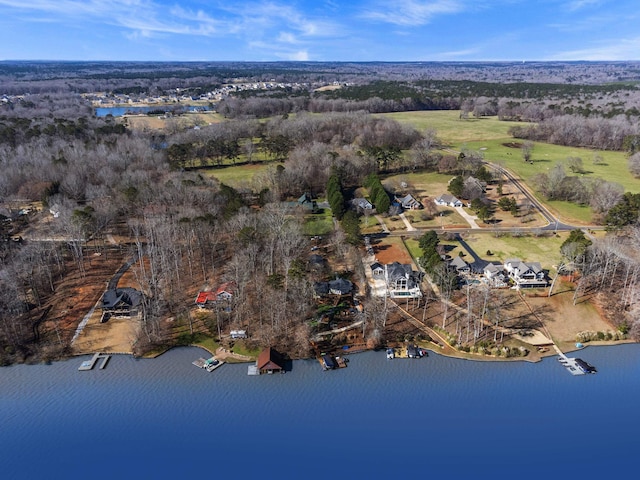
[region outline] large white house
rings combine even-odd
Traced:
[[[509,278],[515,283],[517,287],[522,288],[547,287],[548,283],[545,273],[539,262],[524,262],[516,258],[508,259],[504,262],[504,268],[508,274]]]
[[[464,206],[462,202],[454,196],[450,194],[442,194],[434,200],[434,204],[441,206],[460,207]]]

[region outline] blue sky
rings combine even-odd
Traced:
[[[304,0],[296,1],[256,0],[0,0],[0,60],[49,60],[271,61],[284,60],[337,61],[470,61],[503,60],[640,60],[640,2],[633,0]]]

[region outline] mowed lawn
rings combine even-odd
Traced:
[[[543,237],[537,237],[529,235],[518,236],[506,235],[497,236],[489,233],[473,233],[462,238],[479,258],[490,262],[499,263],[511,258],[518,258],[527,262],[539,262],[543,268],[555,272],[555,268],[561,260],[560,247],[568,236],[568,232],[560,232],[556,235],[547,234]],[[462,252],[466,261],[473,262],[472,253],[465,249],[460,242],[441,239],[441,245],[449,246],[447,253],[454,258]],[[407,247],[414,257],[419,257],[422,253],[418,244],[418,238],[406,239]],[[490,251],[491,255],[486,254]]]

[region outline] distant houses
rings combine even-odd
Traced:
[[[342,278],[338,278],[329,282],[328,283],[329,289],[329,293],[335,295],[346,295],[352,292],[353,288],[353,283],[348,280]]]

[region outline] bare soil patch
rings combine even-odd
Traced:
[[[414,262],[404,246],[386,242],[383,240],[378,243],[374,243],[373,246],[374,253],[378,262],[382,264],[388,264],[396,261],[403,264],[409,264]]]
[[[100,309],[96,309],[82,332],[72,347],[73,352],[77,354],[93,353],[97,352],[112,353],[133,353],[133,347],[140,331],[140,321],[139,317],[122,318],[112,317],[105,323],[100,323],[101,313]]]
[[[614,326],[604,319],[600,312],[591,301],[582,301],[573,306],[573,290],[566,284],[562,284],[557,293],[554,293],[551,297],[547,297],[546,292],[538,296],[527,295],[526,300],[532,307],[538,316],[543,322],[546,328],[555,341],[559,343],[561,348],[573,345],[576,341],[576,333],[584,331],[600,331],[604,332],[615,330]]]
[[[519,142],[504,142],[506,143],[502,143],[502,145],[508,148],[512,148],[519,149],[521,148],[523,144]]]
[[[84,317],[100,299],[105,290],[108,281],[123,262],[123,256],[117,253],[110,252],[103,255],[87,254],[84,276],[77,270],[74,264],[69,262],[68,269],[70,273],[66,275],[63,281],[56,286],[56,293],[47,299],[41,310],[51,307],[46,319],[40,327],[40,334],[57,340],[57,333],[61,334],[59,339],[68,346],[77,327]],[[38,314],[37,310],[34,315]]]

